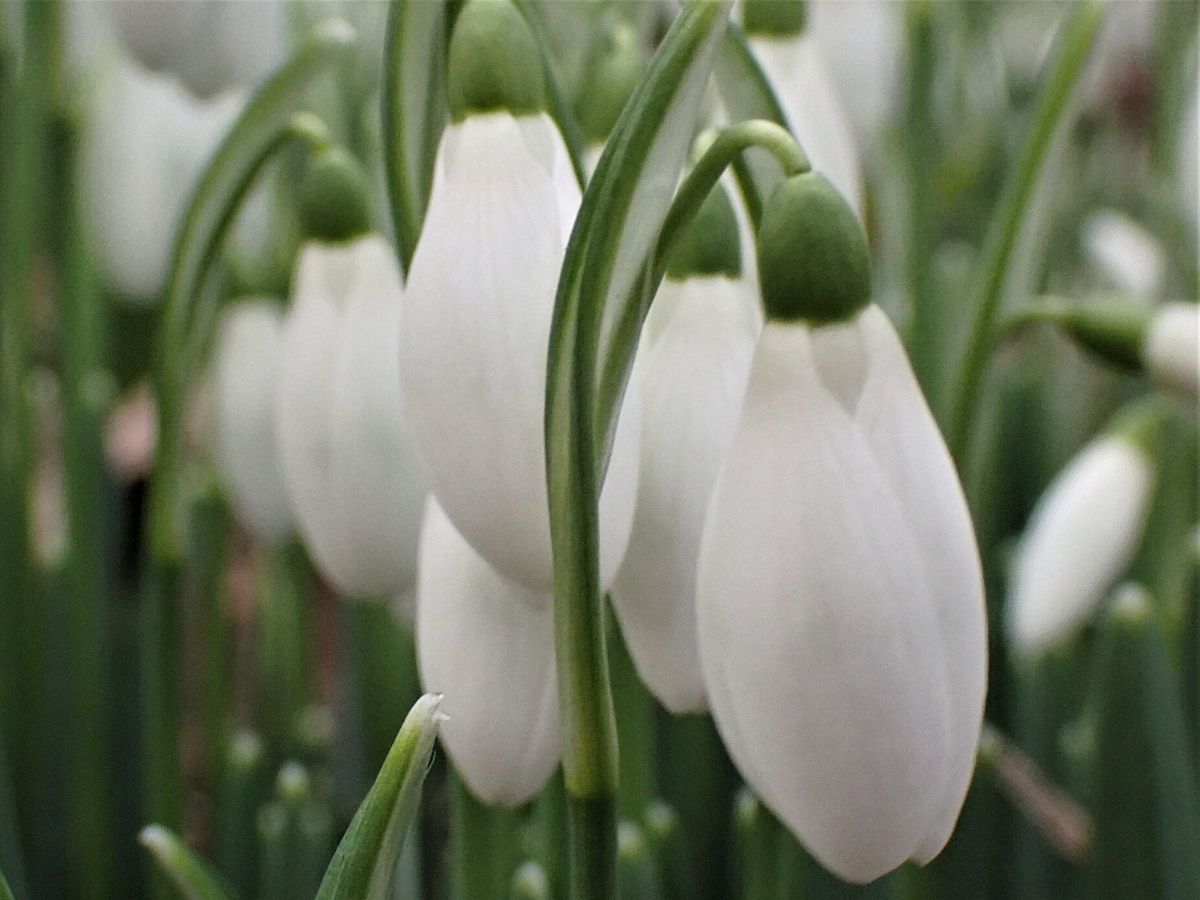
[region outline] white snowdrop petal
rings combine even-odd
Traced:
[[[903,7],[889,0],[859,0],[851,3],[822,0],[811,4],[811,31],[822,48],[842,97],[853,100],[845,109],[860,139],[875,138],[887,123],[898,101],[903,81],[903,62],[906,46]]]
[[[1162,246],[1145,228],[1125,214],[1114,210],[1107,209],[1091,214],[1082,227],[1082,243],[1088,258],[1112,287],[1136,298],[1151,298],[1158,294],[1165,278],[1167,263]]]
[[[853,421],[817,379],[804,326],[767,323],[756,350],[742,415],[710,507],[700,554],[697,610],[701,660],[712,713],[734,760],[757,794],[783,819],[821,863],[848,881],[867,882],[902,864],[915,851],[937,813],[940,797],[928,787],[941,781],[949,761],[949,702],[937,620],[919,551],[898,502]]]
[[[891,322],[879,307],[872,305],[859,318],[870,367],[856,416],[879,467],[884,471],[903,508],[925,565],[940,626],[940,640],[950,686],[952,759],[946,774],[938,819],[915,856],[923,864],[938,854],[951,835],[972,777],[981,727],[987,680],[987,618],[981,565],[969,510],[952,460]]]
[[[1145,368],[1152,379],[1163,388],[1194,399],[1200,396],[1200,304],[1186,302],[1169,302],[1158,307],[1151,322],[1142,351]]]
[[[279,459],[280,446],[275,408],[282,359],[282,313],[271,301],[244,301],[229,309],[223,318],[214,352],[213,399],[216,461],[239,519],[260,539],[272,544],[285,536],[291,527],[291,514]]]
[[[439,502],[460,533],[504,576],[533,587],[548,589],[552,580],[543,420],[547,349],[556,287],[567,235],[580,198],[578,187],[564,173],[567,152],[556,129],[544,114],[519,121],[505,112],[472,116],[447,128],[442,138],[428,212],[414,260],[403,310],[401,362],[404,388],[417,447]],[[627,402],[601,503],[602,574],[608,581],[619,564],[629,526],[636,483],[636,409]]]
[[[675,713],[696,712],[707,708],[696,643],[695,574],[704,517],[715,481],[738,418],[756,335],[748,310],[753,302],[744,285],[721,276],[664,282],[650,315],[665,314],[658,304],[668,300],[670,317],[657,335],[646,334],[648,345],[635,370],[642,393],[642,430],[638,496],[629,548],[610,592],[626,641],[641,678],[666,708]]]
[[[862,187],[858,151],[835,86],[829,74],[820,46],[809,32],[783,37],[752,35],[749,40],[754,54],[775,90],[793,131],[808,157],[813,169],[825,174],[861,218],[863,207]]]
[[[398,265],[392,247],[378,235],[356,241],[357,280],[346,301],[341,320],[330,412],[332,513],[346,539],[338,544],[348,556],[335,569],[337,587],[349,597],[383,597],[409,590],[414,583],[418,535],[425,501],[424,481],[407,428],[400,387],[398,340],[402,288]]]
[[[296,524],[319,569],[328,575],[344,555],[339,548],[341,534],[330,514],[332,509],[332,440],[330,415],[339,327],[338,310],[332,295],[324,289],[332,268],[336,274],[342,267],[344,252],[313,243],[302,248],[296,269],[293,305],[285,321],[283,357],[278,409],[283,474]]]
[[[1107,435],[1090,443],[1056,478],[1035,506],[1012,571],[1008,613],[1010,634],[1017,648],[1027,654],[1036,653],[1065,639],[1095,612],[1102,600],[1131,558],[1142,526],[1151,489],[1152,469],[1144,454],[1123,438]]]
[[[502,578],[477,555],[431,497],[422,529],[417,597],[417,646],[423,690],[443,693],[446,718],[439,736],[469,788],[485,803],[516,806],[532,798],[542,788],[559,761],[560,751],[553,632],[553,602],[547,594],[531,591]]]

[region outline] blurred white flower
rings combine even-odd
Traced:
[[[821,47],[811,32],[806,31],[796,35],[782,36],[750,34],[748,38],[754,54],[775,91],[793,132],[807,155],[814,171],[823,173],[844,196],[861,218],[863,210],[863,190],[858,150],[835,85],[828,71]]]
[[[1200,394],[1200,306],[1193,302],[1171,302],[1160,305],[1153,313],[1142,349],[1142,360],[1147,373],[1154,382],[1162,388],[1195,400]]]
[[[557,279],[580,196],[561,136],[546,113],[518,116],[498,111],[471,115],[449,126],[442,137],[426,219],[412,265],[403,313],[402,372],[415,438],[440,504],[463,537],[503,576],[537,589],[550,589],[552,576],[543,425],[548,344]],[[606,585],[619,565],[628,537],[636,491],[638,416],[635,395],[624,405],[600,506],[602,576]]]
[[[443,693],[447,718],[439,735],[455,766],[474,794],[485,803],[513,807],[528,801],[539,792],[559,762],[560,748],[552,596],[510,582],[495,572],[459,534],[431,496],[422,529],[417,597],[417,650],[423,688]]]
[[[924,863],[940,852],[954,827],[973,770],[986,682],[986,626],[981,570],[967,507],[950,457],[893,328],[880,308],[870,305],[847,321],[821,326],[768,319],[757,345],[740,420],[709,510],[700,552],[697,611],[700,655],[710,707],[726,745],[747,782],[824,866],[848,881],[868,882],[912,858]]]
[[[213,392],[212,405],[215,459],[237,517],[259,539],[271,545],[285,537],[293,525],[280,459],[280,446],[276,408],[282,356],[282,310],[271,300],[239,301],[224,313],[214,351]]]
[[[643,421],[637,504],[629,547],[610,592],[626,642],[642,680],[667,709],[675,713],[703,711],[706,703],[696,640],[696,567],[705,512],[740,411],[758,327],[755,298],[743,281],[716,275],[664,281],[652,306],[635,374],[641,389]]]
[[[276,0],[258,0],[254,2],[232,2],[228,0],[107,0],[105,6],[113,29],[133,56],[146,67],[175,74],[195,95],[205,96],[233,87],[252,88],[281,62],[285,51],[287,4]]]
[[[81,187],[85,220],[109,283],[127,300],[147,304],[157,303],[164,284],[177,225],[205,162],[243,107],[244,96],[230,92],[206,101],[198,101],[171,77],[147,72],[124,56],[112,56],[102,63],[81,138]]]
[[[285,322],[283,368],[278,409],[283,471],[297,524],[319,568],[345,596],[381,598],[400,594],[414,584],[417,542],[425,495],[424,482],[409,436],[400,385],[397,339],[402,291],[398,266],[391,246],[379,235],[367,235],[342,244],[308,243],[303,248],[296,268],[292,307]]]
[[[1116,210],[1104,209],[1091,214],[1083,224],[1082,241],[1086,255],[1110,287],[1123,292],[1136,299],[1156,298],[1161,292],[1167,268],[1166,254],[1160,242],[1141,225],[1127,215]]]
[[[1090,619],[1133,555],[1143,524],[1153,484],[1153,467],[1144,450],[1122,434],[1104,434],[1085,447],[1051,483],[1034,509],[1013,565],[1007,609],[1008,629],[1015,648],[1023,654],[1033,655],[1067,639]]]

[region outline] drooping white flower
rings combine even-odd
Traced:
[[[506,2],[471,2],[463,9],[450,46],[450,95],[459,98],[440,144],[428,209],[412,266],[403,313],[402,374],[416,442],[429,474],[431,490],[458,531],[503,576],[537,589],[549,589],[552,573],[543,425],[549,335],[558,275],[580,197],[561,136],[542,107],[538,68],[495,79],[495,65],[482,68],[471,54],[501,53],[504,68],[519,66],[508,54],[537,53],[520,15]],[[636,488],[638,422],[636,396],[625,400],[600,505],[602,578],[608,583],[619,564],[628,537]],[[524,44],[494,47],[492,22],[477,28],[480,19],[495,16]],[[497,102],[495,81],[511,93]],[[469,42],[482,34],[489,39],[481,47]],[[469,73],[481,79],[462,84]]]
[[[750,786],[826,867],[850,882],[869,882],[911,858],[925,863],[939,852],[951,834],[970,779],[980,730],[986,677],[986,630],[981,571],[971,523],[954,467],[891,323],[879,308],[867,303],[866,241],[846,204],[819,175],[802,175],[784,182],[768,202],[760,232],[760,279],[768,318],[756,347],[742,413],[710,506],[701,545],[696,593],[700,656],[710,708],[730,754]]]
[[[1165,276],[1167,263],[1161,244],[1139,224],[1123,213],[1113,210],[1100,210],[1088,217],[1083,226],[1082,243],[1088,258],[1111,287],[1124,292],[1136,299],[1154,298],[1160,293]]]
[[[179,219],[204,164],[245,103],[243,95],[229,91],[205,102],[195,99],[174,78],[145,71],[128,58],[114,55],[100,71],[83,129],[81,152],[81,186],[85,221],[109,283],[127,300],[149,304],[159,300]]]
[[[1200,304],[1186,302],[1168,302],[1157,307],[1151,315],[1141,353],[1144,368],[1152,380],[1163,388],[1194,400],[1200,397]]]
[[[1124,434],[1112,433],[1101,436],[1084,448],[1050,484],[1033,511],[1013,565],[1007,609],[1008,629],[1016,649],[1026,655],[1036,654],[1066,639],[1076,632],[1097,610],[1134,553],[1147,510],[1153,482],[1153,467],[1144,449]]]
[[[400,272],[391,246],[381,236],[367,235],[340,244],[309,242],[301,251],[295,274],[292,307],[285,322],[283,370],[278,411],[284,476],[299,529],[320,570],[349,597],[387,597],[408,590],[415,580],[416,547],[425,494],[423,478],[409,436],[401,390],[396,342],[402,299]]]
[[[440,737],[458,771],[474,793],[486,803],[513,807],[527,801],[540,791],[558,763],[560,748],[552,596],[508,581],[494,571],[457,532],[432,496],[428,503],[420,541],[420,564],[417,591],[417,651],[423,688],[443,694],[446,718]]]
[[[273,0],[259,0],[253,3],[216,0],[109,0],[105,5],[115,31],[135,58],[145,67],[172,73],[196,95],[206,96],[231,87],[251,88],[282,61],[285,49],[287,4]]]
[[[240,301],[224,314],[217,338],[213,378],[214,452],[220,474],[229,491],[231,503],[239,519],[260,540],[273,544],[286,536],[293,524],[280,461],[280,446],[276,408],[282,353],[282,311],[272,300]]]
[[[829,72],[821,46],[811,31],[802,25],[797,32],[788,27],[776,30],[755,31],[753,21],[747,20],[748,40],[755,57],[771,84],[782,107],[791,129],[798,139],[815,170],[824,173],[861,217],[863,208],[863,193],[858,149],[837,89]]]

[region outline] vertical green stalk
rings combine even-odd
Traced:
[[[937,207],[935,184],[938,137],[934,122],[932,105],[936,55],[933,4],[928,0],[915,0],[906,6],[906,22],[908,41],[905,113],[901,137],[907,178],[907,258],[906,267],[909,315],[908,346],[914,369],[926,395],[934,409],[938,409],[937,397],[943,386],[941,375],[944,334],[933,264]]]
[[[973,320],[967,347],[957,368],[949,422],[949,445],[960,467],[967,461],[988,359],[993,345],[995,322],[1003,297],[1018,238],[1053,139],[1087,61],[1105,12],[1104,0],[1084,0],[1076,5],[1061,30],[1035,111],[1033,122],[1014,171],[1009,175],[988,232],[979,263],[977,279],[972,295]]]
[[[221,776],[230,736],[230,672],[229,622],[226,607],[225,575],[228,561],[228,542],[230,527],[229,510],[219,486],[214,481],[193,503],[190,520],[190,561],[191,578],[199,603],[198,640],[203,652],[202,668],[205,774],[210,783]]]
[[[1154,84],[1151,162],[1158,175],[1168,184],[1174,176],[1179,162],[1180,131],[1188,103],[1196,103],[1196,43],[1197,21],[1200,4],[1193,0],[1175,0],[1157,5],[1157,50],[1154,71]],[[1194,160],[1185,160],[1186,164],[1195,165]]]
[[[654,702],[638,675],[610,605],[608,606],[609,640],[608,644],[617,727],[621,778],[618,788],[618,813],[625,820],[638,821],[651,800],[658,796],[655,781],[655,739]]]
[[[485,805],[476,798],[458,775],[452,775],[452,873],[453,897],[457,900],[506,900],[518,858],[520,828],[517,814],[513,811]]]
[[[261,587],[260,625],[262,646],[262,699],[261,718],[269,746],[277,759],[296,753],[296,729],[300,713],[308,702],[309,694],[310,653],[307,644],[307,602],[310,592],[310,575],[305,552],[296,540],[288,540],[270,550],[267,568]]]

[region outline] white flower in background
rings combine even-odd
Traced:
[[[1200,396],[1200,306],[1193,302],[1169,302],[1156,307],[1150,318],[1141,353],[1143,365],[1150,378],[1161,388],[1195,400]]]
[[[642,404],[642,428],[638,494],[632,533],[622,566],[611,588],[612,600],[628,647],[641,678],[668,710],[679,713],[703,711],[706,705],[696,639],[695,591],[697,558],[707,505],[738,418],[758,329],[757,298],[740,277],[739,238],[734,212],[722,188],[718,186],[694,221],[650,310],[633,376],[638,379]]]
[[[550,589],[552,574],[543,426],[548,343],[558,274],[580,197],[562,138],[544,110],[538,49],[520,14],[507,2],[474,2],[463,7],[450,44],[448,85],[453,120],[442,136],[428,209],[410,273],[403,315],[401,369],[415,439],[430,476],[430,487],[457,530],[503,576],[536,589]],[[607,584],[618,566],[627,541],[636,489],[638,419],[635,397],[625,402],[600,505],[602,576]]]
[[[1111,287],[1127,294],[1132,298],[1154,298],[1161,292],[1167,269],[1166,255],[1161,243],[1142,226],[1125,214],[1115,210],[1106,209],[1092,213],[1084,223],[1082,231],[1082,245],[1089,260]]]
[[[280,461],[280,443],[275,412],[282,357],[282,310],[271,300],[238,301],[224,313],[214,351],[213,396],[214,453],[217,465],[238,519],[259,539],[271,545],[286,536],[293,524]]]
[[[278,411],[284,475],[299,529],[320,570],[348,597],[390,597],[410,589],[415,579],[416,549],[425,495],[424,481],[410,440],[402,396],[396,343],[403,289],[394,250],[382,236],[361,233],[355,221],[367,222],[365,207],[343,220],[352,236],[340,242],[314,240],[304,245],[297,263],[291,309],[285,325],[283,373]],[[325,171],[351,168],[348,157],[334,150],[327,169],[310,168],[309,176]],[[367,198],[365,176],[354,169],[360,200]],[[327,225],[340,219],[334,210],[319,219]],[[346,195],[317,190],[314,196]]]
[[[863,208],[863,192],[858,150],[835,85],[828,71],[822,49],[807,25],[807,9],[804,3],[779,4],[768,0],[747,0],[743,8],[743,20],[751,49],[773,88],[794,133],[815,170],[825,174],[861,217]]]
[[[870,304],[866,238],[846,203],[823,176],[808,173],[783,182],[767,204],[760,233],[759,273],[767,320],[756,348],[740,420],[715,490],[701,544],[697,588],[700,655],[710,708],[730,754],[747,782],[825,867],[850,882],[870,881],[911,859],[924,863],[941,851],[953,828],[970,780],[981,726],[986,676],[986,624],[981,571],[972,526],[955,469],[893,327],[881,309]]]
[[[1102,435],[1084,448],[1064,469],[1042,495],[1031,516],[1013,564],[1006,612],[1008,629],[1015,648],[1024,655],[1036,654],[1068,639],[1092,617],[1133,556],[1142,530],[1154,482],[1154,467],[1147,447],[1155,419],[1134,419],[1134,424]]]
[[[178,222],[205,163],[240,111],[245,101],[241,93],[226,93],[206,102],[195,99],[173,78],[148,72],[123,56],[111,56],[102,64],[83,128],[81,152],[81,186],[85,221],[110,285],[129,301],[149,304],[157,302],[163,287]]]
[[[273,0],[253,2],[231,2],[227,0],[107,0],[105,5],[112,28],[135,58],[146,67],[175,74],[195,95],[206,96],[231,87],[251,88],[281,63],[285,52],[287,4]]]
[[[444,694],[444,711],[448,717],[439,734],[455,766],[474,794],[485,803],[513,807],[529,800],[540,791],[559,762],[560,748],[552,596],[510,582],[496,573],[457,532],[434,499],[430,497],[422,529],[417,594],[417,647],[422,686]]]

